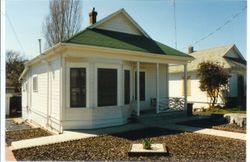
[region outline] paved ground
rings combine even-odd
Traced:
[[[6,131],[12,131],[14,130],[27,129],[31,127],[24,123],[20,123],[23,122],[19,119],[21,118],[11,118],[4,120],[6,121],[5,126]],[[19,124],[14,123],[14,121],[19,122]]]
[[[6,146],[5,147],[5,160],[8,161],[16,161],[16,160],[10,148]]]
[[[235,139],[246,140],[246,134],[242,133],[231,132],[219,130],[203,128],[193,127],[181,125],[174,124],[176,123],[184,121],[193,120],[203,118],[209,118],[205,116],[202,117],[198,116],[194,116],[188,117],[184,114],[180,114],[180,116],[173,117],[169,116],[164,116],[156,119],[150,118],[140,121],[146,125],[154,127],[164,128],[177,130],[193,132],[193,133],[197,133],[211,135],[225,137]]]
[[[13,131],[23,129],[28,129],[31,127],[26,124],[22,123],[22,120],[19,118],[7,118],[5,121],[5,130],[8,131]],[[16,161],[16,160],[11,150],[13,149],[10,147],[5,146],[5,160],[8,161]],[[20,124],[18,124],[14,123],[16,122]]]
[[[212,135],[231,138],[236,139],[246,140],[246,134],[240,133],[236,133],[223,131],[211,129],[207,129],[177,125],[174,123],[188,120],[192,120],[202,118],[208,118],[206,117],[199,117],[195,116],[187,117],[185,113],[173,113],[171,114],[158,114],[158,116],[154,115],[147,115],[139,118],[137,123],[131,123],[126,125],[107,128],[98,129],[94,130],[84,130],[66,131],[65,130],[63,134],[45,137],[41,137],[37,138],[24,140],[20,141],[12,142],[12,148],[13,150],[41,145],[45,145],[54,143],[67,141],[79,139],[84,138],[93,137],[102,134],[109,134],[128,131],[150,127],[156,127],[172,129],[186,131],[190,131],[196,133]]]
[[[245,140],[246,140],[246,134],[242,133],[231,132],[219,130],[205,128],[201,128],[186,126],[174,124],[170,125],[164,126],[161,126],[159,127],[164,128],[176,130],[187,131],[195,133],[211,135],[230,138],[234,139]]]

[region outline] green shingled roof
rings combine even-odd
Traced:
[[[111,48],[128,50],[159,54],[168,55],[178,56],[189,57],[191,57],[184,53],[167,46],[163,44],[146,37],[132,34],[118,32],[99,29],[92,29],[88,28],[83,31],[77,34],[64,42],[65,43],[71,43],[89,45],[94,46],[107,47]]]

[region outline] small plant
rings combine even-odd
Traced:
[[[151,147],[152,141],[153,143],[152,139],[148,138],[144,138],[146,139],[143,139],[143,148],[148,150],[153,149]]]

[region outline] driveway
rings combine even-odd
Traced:
[[[9,118],[5,120],[6,124],[5,122],[5,130],[7,131],[11,131],[23,129],[27,129],[31,127],[29,126],[28,125],[24,123],[20,124],[16,124],[14,121],[14,120],[19,121],[22,119],[20,118]]]

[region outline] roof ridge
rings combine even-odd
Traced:
[[[205,48],[205,49],[198,50],[193,52],[193,53],[191,53],[191,55],[197,53],[197,52],[204,52],[204,51],[215,50],[219,48],[229,48],[229,49],[232,48],[234,46],[234,44],[228,44],[229,45],[217,46],[217,47]],[[229,47],[230,47],[230,48]]]
[[[87,26],[86,28],[80,31],[69,38],[61,42],[67,42],[71,40],[77,36],[83,33],[89,29]]]

